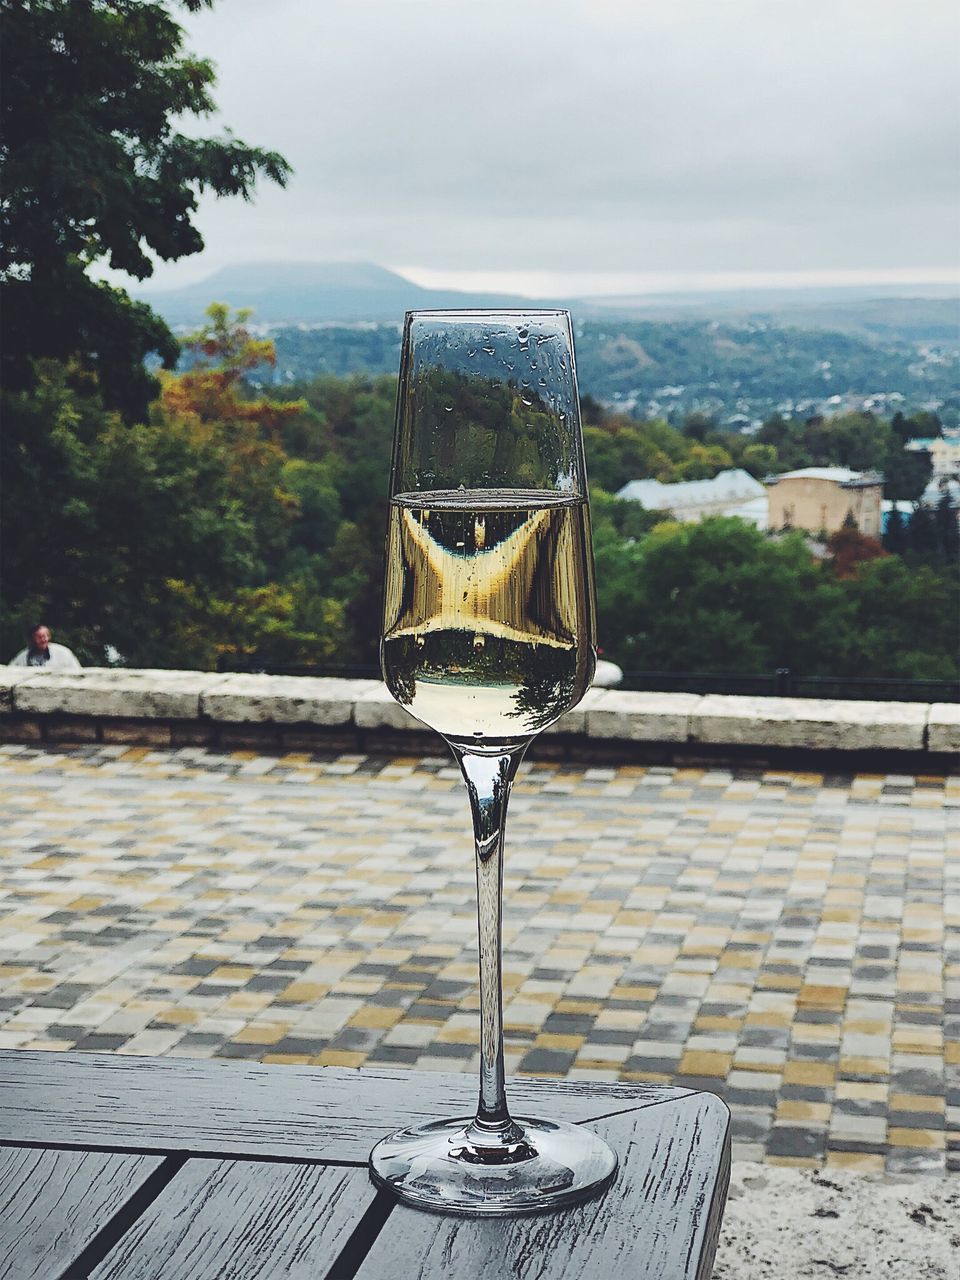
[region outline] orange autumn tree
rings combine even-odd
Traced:
[[[190,367],[182,373],[163,375],[163,401],[174,411],[194,414],[208,422],[242,421],[255,423],[265,431],[276,433],[288,418],[303,410],[303,401],[279,402],[264,398],[252,398],[244,394],[245,380],[251,372],[263,366],[276,367],[276,351],[272,339],[256,339],[247,326],[253,309],[239,309],[231,316],[229,306],[214,302],[206,310],[207,321],[201,329],[182,340],[181,349],[192,357]]]
[[[292,465],[281,440],[285,424],[309,411],[303,401],[282,401],[251,393],[251,375],[263,367],[276,367],[274,342],[254,336],[246,325],[252,313],[216,303],[207,308],[205,325],[181,343],[189,366],[178,374],[161,374],[162,390],[154,418],[170,432],[185,433],[198,452],[218,457],[228,497],[223,519],[235,518],[250,526],[252,554],[242,571],[247,584],[210,595],[184,579],[169,582],[182,610],[180,630],[208,666],[221,659],[265,658],[275,663],[315,662],[332,657],[343,642],[342,608],[333,600],[319,599],[306,583],[274,580],[294,525],[301,515],[301,499],[284,483]]]
[[[836,578],[843,580],[857,579],[860,575],[860,565],[875,560],[889,556],[879,541],[861,532],[852,517],[848,516],[841,528],[830,535],[827,545]]]
[[[283,545],[289,523],[298,513],[298,499],[283,486],[282,470],[288,460],[280,439],[284,423],[305,410],[303,401],[284,402],[249,395],[247,378],[256,369],[277,364],[273,341],[253,337],[246,325],[252,313],[249,309],[239,310],[231,317],[229,307],[215,302],[206,310],[207,323],[181,343],[190,365],[183,373],[161,375],[161,405],[164,416],[186,425],[199,445],[217,447],[224,460],[229,486],[247,519],[255,523],[261,555],[269,557],[271,551]]]

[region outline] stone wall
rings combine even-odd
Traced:
[[[40,672],[35,669],[0,667],[0,741],[28,743],[108,743],[153,746],[200,746],[267,751],[396,751],[434,754],[443,749],[439,739],[399,706],[378,681],[154,670],[87,669],[69,673]],[[635,760],[662,763],[735,762],[911,771],[960,771],[960,705],[630,692],[592,689],[581,704],[535,742],[533,753],[542,757],[598,762]]]

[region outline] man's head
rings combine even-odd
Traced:
[[[48,627],[44,624],[37,624],[30,631],[31,646],[34,650],[41,651],[47,649],[51,641],[51,633]]]

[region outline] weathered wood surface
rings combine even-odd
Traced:
[[[250,1280],[319,1280],[327,1275],[377,1194],[364,1169],[304,1164],[190,1159],[104,1261],[91,1273],[90,1280]]]
[[[6,1280],[54,1280],[75,1260],[110,1219],[130,1200],[162,1162],[162,1158],[94,1152],[5,1148],[0,1149],[0,1275]]]
[[[0,1050],[0,1143],[98,1147],[146,1152],[272,1158],[365,1164],[371,1147],[381,1137],[400,1126],[458,1114],[473,1115],[478,1087],[471,1075],[396,1070],[319,1068],[204,1060],[125,1057],[121,1055]],[[579,1122],[687,1096],[690,1090],[630,1084],[525,1079],[509,1081],[508,1094],[514,1111]]]
[[[613,1184],[601,1197],[559,1213],[511,1219],[444,1218],[396,1206],[356,1275],[356,1280],[445,1280],[463,1275],[488,1280],[708,1280],[711,1273],[729,1174],[728,1110],[712,1095],[698,1094],[682,1100],[613,1117],[592,1125],[618,1152],[621,1167]]]
[[[511,1088],[516,1110],[590,1123],[615,1147],[621,1160],[617,1180],[600,1198],[555,1214],[508,1220],[459,1219],[414,1212],[372,1189],[365,1166],[372,1142],[399,1124],[472,1110],[477,1085],[469,1077],[421,1072],[311,1068],[109,1055],[0,1051],[0,1278],[6,1280],[331,1280],[442,1280],[461,1275],[496,1280],[709,1280],[729,1172],[728,1111],[714,1096],[655,1086],[519,1079]]]

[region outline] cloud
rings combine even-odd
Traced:
[[[187,18],[188,47],[217,63],[219,118],[245,140],[281,150],[297,171],[286,192],[264,188],[252,208],[235,201],[204,201],[199,222],[209,247],[203,257],[158,272],[157,282],[176,283],[233,260],[362,258],[441,270],[700,271],[949,266],[955,259],[960,141],[952,52],[960,22],[951,0],[698,0],[430,0],[274,1],[269,12],[251,0],[224,0],[215,10]]]

